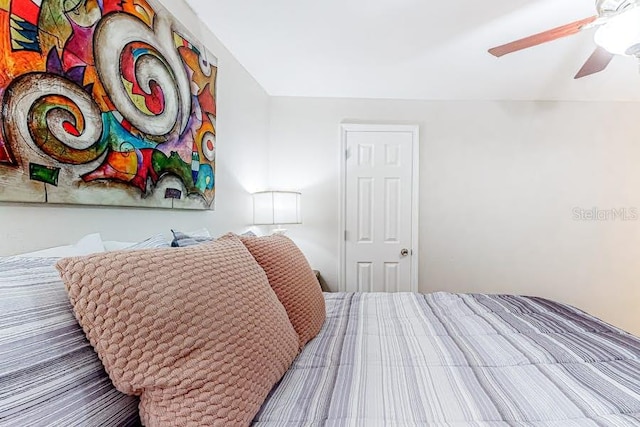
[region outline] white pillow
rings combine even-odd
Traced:
[[[93,233],[83,237],[76,243],[72,245],[60,246],[37,251],[18,255],[18,256],[28,258],[61,257],[81,256],[96,253],[105,252],[105,248],[99,233]]]
[[[208,229],[206,228],[201,228],[196,230],[185,232],[183,233],[192,237],[212,237]]]
[[[137,242],[132,242],[110,241],[104,241],[103,243],[106,251],[113,251],[126,249],[132,246],[137,244]]]
[[[171,248],[171,242],[162,234],[157,234],[153,236],[126,249],[129,250],[139,250],[157,248]]]

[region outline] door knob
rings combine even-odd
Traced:
[[[403,257],[405,257],[409,255],[409,250],[405,248],[400,251],[400,255]]]

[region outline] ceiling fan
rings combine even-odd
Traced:
[[[603,71],[609,64],[615,55],[635,56],[640,59],[640,0],[596,0],[597,15],[593,16],[499,46],[489,49],[489,53],[497,57],[572,35],[586,29],[597,28],[594,38],[597,48],[576,75],[576,79]]]

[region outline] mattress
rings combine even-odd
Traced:
[[[306,346],[280,382],[272,391],[253,422],[255,426],[535,426],[640,426],[640,340],[572,307],[539,298],[500,295],[416,294],[357,294],[335,293],[326,295],[327,319],[320,334]]]

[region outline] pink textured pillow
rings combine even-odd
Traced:
[[[293,325],[300,338],[300,348],[318,334],[326,318],[326,312],[325,303],[319,283],[302,252],[290,239],[282,235],[273,235],[262,237],[239,237],[266,273],[271,286],[284,306]]]
[[[141,396],[140,407],[141,419],[146,426],[223,425],[249,425],[271,388],[290,366],[298,351],[298,338],[282,305],[269,285],[264,272],[236,236],[228,235],[214,242],[186,248],[112,252],[84,257],[63,259],[57,265],[68,291],[76,316],[116,387],[122,392]]]

